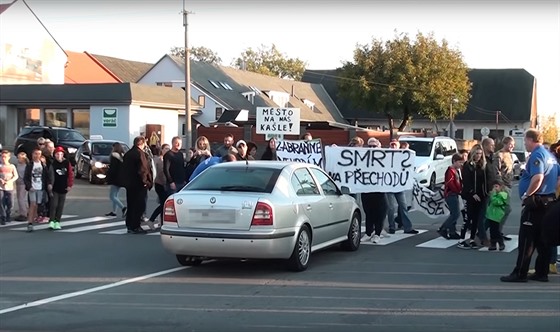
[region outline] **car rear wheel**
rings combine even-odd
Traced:
[[[288,265],[290,270],[297,271],[304,271],[308,267],[311,251],[311,238],[309,229],[307,225],[303,225],[298,234],[294,248],[291,257],[289,258]]]
[[[176,255],[177,260],[181,266],[197,266],[201,265],[202,261],[203,260],[196,257],[183,255]]]
[[[357,211],[353,214],[348,233],[348,239],[341,243],[341,247],[345,250],[351,251],[355,251],[359,249],[361,238],[361,217]]]
[[[433,172],[430,178],[429,187],[430,190],[435,191],[436,189],[436,174],[434,173]]]

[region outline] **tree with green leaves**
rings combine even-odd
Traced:
[[[364,108],[369,111],[382,113],[386,115],[391,129],[403,130],[416,114],[434,121],[441,119],[451,119],[457,114],[465,111],[470,98],[471,85],[467,75],[468,69],[462,58],[461,52],[451,48],[445,40],[440,43],[434,39],[433,34],[425,35],[418,33],[414,41],[406,34],[396,34],[394,39],[386,41],[374,39],[370,45],[358,45],[354,52],[353,61],[344,63],[340,69],[341,77],[339,88],[341,96],[349,99],[357,107]],[[400,124],[395,126],[393,118],[401,118]]]
[[[192,60],[214,64],[220,64],[222,61],[218,54],[212,50],[205,47],[201,46],[199,47],[191,47],[189,53],[191,61]],[[178,56],[184,59],[185,57],[184,47],[173,47],[170,51],[170,55]]]
[[[241,69],[266,75],[288,79],[299,80],[302,78],[305,68],[307,64],[298,58],[289,58],[278,50],[274,44],[270,47],[263,45],[257,50],[250,48],[245,49],[238,58],[233,61],[232,66]]]

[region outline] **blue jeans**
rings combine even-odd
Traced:
[[[0,219],[4,222],[11,222],[10,217],[12,206],[12,191],[10,191],[0,190]]]
[[[552,247],[551,248],[551,255],[550,264],[556,264],[558,257],[558,253],[557,248],[558,247],[554,246]]]
[[[386,195],[388,203],[388,218],[389,228],[395,230],[395,203],[396,203],[399,215],[400,215],[403,228],[405,232],[412,230],[412,225],[408,215],[408,206],[406,201],[405,192],[401,192],[397,193],[387,193]]]
[[[119,192],[121,188],[121,187],[115,185],[111,185],[110,188],[110,192],[109,196],[112,203],[113,208],[112,212],[116,213],[120,210],[121,212],[124,207],[124,204],[120,201],[119,196]]]
[[[446,230],[450,233],[456,233],[456,224],[458,219],[461,215],[459,199],[459,195],[451,195],[447,197],[446,196],[445,200],[449,209],[450,213],[449,217],[446,220],[441,227],[442,230]]]

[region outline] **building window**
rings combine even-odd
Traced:
[[[38,108],[32,108],[28,109],[21,109],[20,112],[25,112],[25,120],[23,121],[23,125],[26,126],[36,126],[40,125],[40,109]]]
[[[68,110],[66,109],[45,109],[45,125],[47,126],[58,127],[67,127],[68,125]]]
[[[90,136],[90,125],[89,127],[90,119],[90,109],[72,109],[72,118],[73,120],[72,127],[81,133],[84,137],[89,138]]]
[[[156,82],[156,85],[159,86],[167,87],[171,87],[173,86],[172,82]]]
[[[458,139],[464,139],[464,129],[456,129],[455,134],[455,138]]]
[[[205,106],[205,96],[203,95],[199,95],[198,98],[198,104],[202,105],[200,106],[204,108]]]
[[[215,112],[216,114],[216,120],[217,120],[222,116],[223,112],[223,108],[221,107],[217,107],[215,111],[217,112]]]

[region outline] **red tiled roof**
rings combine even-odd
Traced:
[[[65,84],[103,83],[118,83],[121,81],[104,67],[100,65],[95,61],[86,53],[82,53],[66,51],[68,58],[68,62],[65,68]]]

